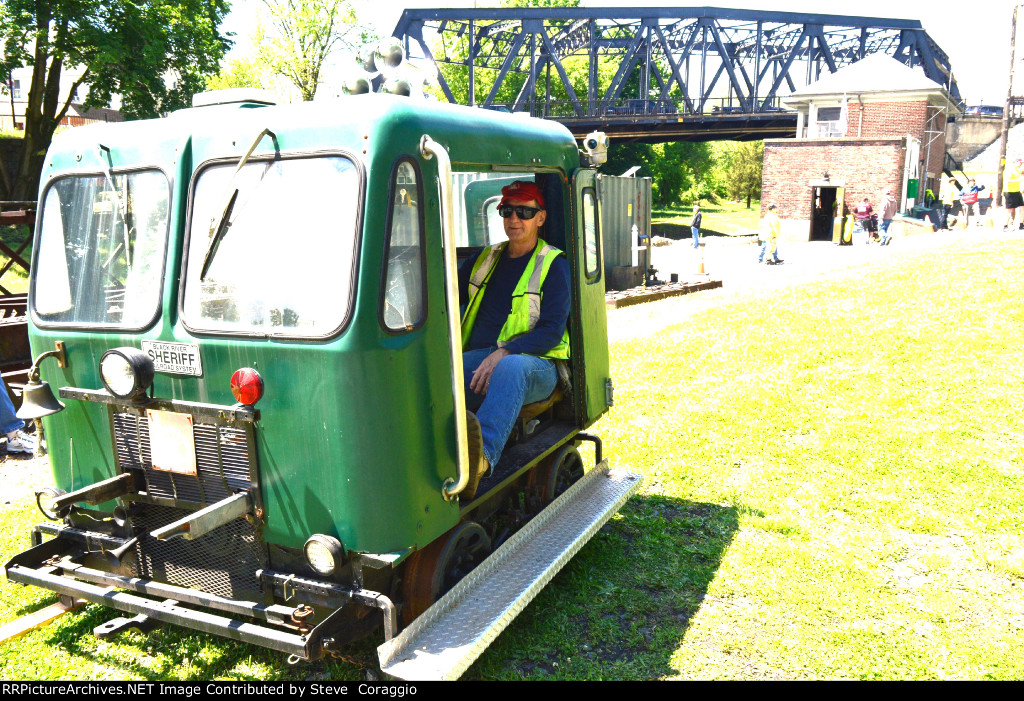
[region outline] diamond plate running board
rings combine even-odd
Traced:
[[[557,573],[610,518],[640,486],[641,478],[637,474],[609,470],[604,460],[499,548],[395,638],[378,647],[381,670],[391,677],[406,680],[455,680],[463,673]]]

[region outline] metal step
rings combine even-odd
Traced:
[[[395,638],[378,647],[381,670],[391,677],[406,680],[455,680],[463,673],[557,573],[589,540],[641,485],[640,475],[610,470],[606,461],[597,466],[499,548]]]

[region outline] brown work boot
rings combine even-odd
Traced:
[[[479,420],[473,412],[467,411],[467,430],[469,461],[469,479],[466,487],[462,493],[467,500],[474,498],[481,479],[489,472],[490,467],[483,451],[482,429]]]

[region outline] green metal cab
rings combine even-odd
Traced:
[[[70,129],[53,141],[43,173],[30,295],[30,341],[38,373],[27,389],[51,387],[65,405],[38,411],[56,485],[38,498],[50,521],[35,528],[32,547],[6,564],[8,578],[96,601],[150,620],[170,622],[271,647],[301,659],[316,659],[383,624],[388,642],[477,565],[584,476],[577,443],[600,440],[584,432],[612,403],[595,171],[580,166],[580,153],[568,130],[555,123],[379,93],[282,106],[224,97],[162,119]],[[466,464],[455,270],[487,243],[503,238],[493,211],[501,187],[512,178],[533,178],[544,190],[550,215],[542,238],[565,252],[572,273],[571,389],[525,412],[494,473],[469,501],[457,493]]]

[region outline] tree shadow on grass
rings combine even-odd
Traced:
[[[465,678],[540,679],[614,679],[649,680],[677,674],[670,661],[702,603],[738,527],[738,508],[651,495],[634,497],[559,574],[516,621],[468,672]]]
[[[200,681],[217,679],[247,681],[310,680],[344,680],[361,681],[366,679],[366,669],[376,666],[375,645],[373,637],[352,646],[346,651],[351,661],[325,660],[312,663],[289,664],[286,654],[258,646],[196,631],[171,624],[162,624],[148,634],[130,630],[106,641],[99,640],[91,634],[94,628],[117,617],[132,615],[98,605],[91,605],[63,625],[48,628],[46,642],[85,662],[82,669],[92,670],[99,664],[123,679]],[[76,678],[72,670],[64,670],[65,677]]]

